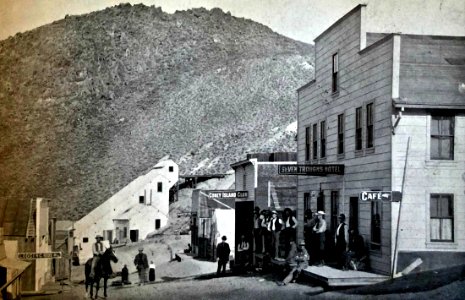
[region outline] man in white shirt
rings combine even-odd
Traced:
[[[102,242],[103,241],[103,237],[100,235],[98,235],[94,238],[96,238],[96,241],[92,246],[93,257],[91,270],[90,277],[93,278],[95,274],[95,269],[100,259],[101,255],[103,255],[104,251],[105,251],[104,246]]]
[[[340,214],[339,218],[339,222],[340,222],[336,230],[335,239],[335,244],[336,252],[335,250],[337,265],[337,267],[341,269],[345,266],[345,255],[348,249],[349,238],[348,227],[346,223],[345,222],[345,218],[346,220],[345,214]]]
[[[324,265],[324,261],[323,257],[325,249],[325,243],[326,241],[325,236],[326,228],[327,228],[325,219],[324,218],[325,212],[323,211],[318,211],[317,216],[318,214],[318,219],[314,227],[313,226],[313,230],[317,236],[317,238],[318,244],[316,245],[315,254],[316,254],[315,263],[319,264],[320,265]]]
[[[280,233],[283,226],[283,221],[279,218],[276,210],[272,210],[272,217],[268,225],[268,230],[271,232],[272,236],[272,246],[271,248],[274,253],[270,253],[273,258],[278,258],[279,254],[279,243]]]

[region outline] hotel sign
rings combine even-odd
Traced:
[[[345,165],[341,164],[311,164],[299,165],[294,164],[290,165],[288,164],[278,165],[278,175],[302,175],[315,176],[338,175],[344,175],[344,169]]]
[[[247,198],[248,196],[248,191],[210,191],[207,193],[208,197],[215,198]]]
[[[62,252],[51,252],[43,253],[29,252],[26,252],[22,253],[17,253],[18,259],[27,260],[41,259],[45,259],[62,258]]]

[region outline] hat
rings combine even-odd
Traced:
[[[99,239],[98,238],[102,239],[104,238],[100,235],[96,235],[95,239]]]
[[[301,245],[305,246],[305,240],[301,240],[299,243],[299,245]]]
[[[220,238],[224,241],[228,239],[227,238],[226,236],[222,236],[222,238]]]
[[[318,211],[318,213],[316,214],[321,215],[325,215],[325,212],[323,211]]]
[[[277,214],[277,212],[278,211],[274,210],[273,209],[272,214]]]
[[[138,248],[139,251],[143,251],[144,250],[142,246]]]
[[[339,216],[340,219],[345,220],[346,216],[345,218],[345,214],[341,213]]]

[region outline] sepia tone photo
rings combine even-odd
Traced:
[[[3,299],[288,299],[463,299],[465,292],[465,5],[464,0],[326,0],[184,0],[176,1],[0,0],[0,291]]]

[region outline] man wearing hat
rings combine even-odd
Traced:
[[[229,244],[226,242],[227,238],[226,236],[222,236],[222,242],[220,242],[217,246],[217,252],[218,262],[217,275],[219,275],[222,268],[222,273],[225,274],[226,270],[226,265],[229,261],[230,249]]]
[[[103,241],[103,237],[100,235],[96,235],[95,240],[96,238],[96,241],[92,246],[93,257],[92,262],[91,272],[89,276],[92,278],[94,277],[95,273],[95,269],[100,259],[101,255],[103,255],[105,249],[104,248],[102,241]]]
[[[283,226],[283,222],[278,216],[277,210],[273,210],[272,213],[272,217],[268,225],[268,229],[271,233],[271,239],[272,237],[271,244],[271,249],[272,253],[271,254],[273,258],[277,258],[279,254],[279,245],[280,233]]]
[[[298,245],[296,251],[295,256],[293,261],[288,264],[292,267],[292,268],[290,272],[283,281],[277,283],[281,286],[285,285],[291,282],[291,281],[295,281],[303,269],[306,269],[308,266],[309,256],[307,251],[305,247],[305,241],[301,240]]]
[[[339,217],[339,224],[336,230],[335,239],[335,252],[337,264],[337,267],[341,269],[345,266],[345,261],[346,255],[345,255],[348,250],[349,236],[348,227],[346,223],[345,222],[345,218],[346,220],[345,214],[341,213]]]
[[[138,251],[139,251],[134,260],[134,263],[138,272],[139,278],[139,286],[144,284],[147,282],[146,277],[147,270],[149,267],[148,261],[147,257],[145,253],[143,253],[143,247],[139,247]]]
[[[325,212],[323,211],[318,211],[317,213],[318,219],[313,229],[316,235],[317,246],[315,250],[315,262],[323,266],[324,262],[324,261],[323,257],[325,249],[325,243],[326,241],[325,236],[326,228],[327,228],[325,219],[324,218]]]

